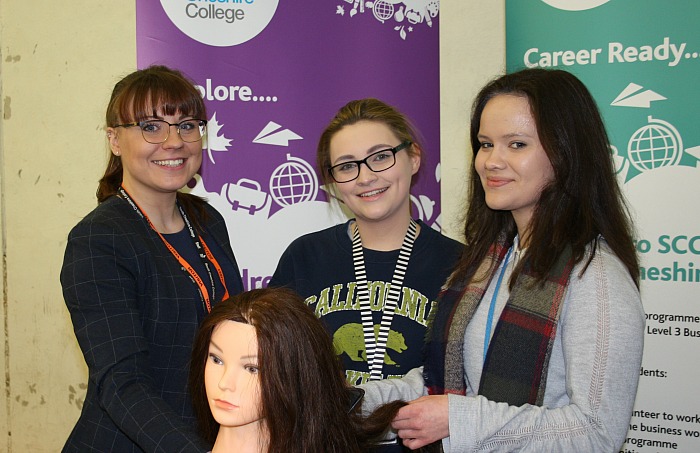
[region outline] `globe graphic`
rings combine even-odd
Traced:
[[[279,166],[273,173],[270,178],[270,192],[274,200],[281,206],[289,206],[298,203],[312,200],[315,198],[317,190],[317,182],[316,177],[311,168],[301,163],[292,161],[288,162]]]
[[[628,156],[632,165],[640,171],[645,171],[675,164],[680,156],[677,133],[668,127],[656,124],[650,124],[635,131],[628,144]]]
[[[394,12],[394,5],[385,1],[381,0],[377,0],[374,4],[373,9],[373,14],[375,18],[382,22],[389,19],[393,16]]]

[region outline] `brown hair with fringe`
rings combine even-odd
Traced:
[[[106,127],[113,127],[120,124],[136,122],[156,117],[159,113],[163,115],[172,115],[179,114],[196,118],[207,119],[206,108],[201,95],[192,82],[180,71],[161,65],[156,65],[129,73],[114,86],[106,111]],[[123,178],[123,168],[121,158],[110,152],[108,161],[104,174],[99,181],[96,193],[98,204],[117,194]],[[178,192],[177,199],[197,230],[201,231],[201,222],[207,219],[204,207],[204,200],[194,195]]]

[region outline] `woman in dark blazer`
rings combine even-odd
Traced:
[[[107,134],[111,155],[97,191],[98,206],[73,228],[68,239],[61,276],[64,297],[71,316],[76,336],[89,369],[87,393],[81,415],[64,447],[65,452],[107,451],[130,452],[169,452],[207,451],[211,446],[195,435],[193,414],[187,388],[190,352],[197,327],[216,301],[242,291],[242,283],[223,217],[202,199],[179,191],[191,180],[202,162],[202,137],[206,130],[206,112],[202,98],[192,83],[179,72],[162,66],[154,66],[128,75],[115,86],[106,114]]]

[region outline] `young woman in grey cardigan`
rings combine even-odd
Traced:
[[[431,444],[448,452],[481,451],[526,451],[617,452],[625,439],[636,393],[643,346],[644,316],[638,288],[638,266],[631,233],[631,223],[613,170],[605,127],[591,94],[575,76],[560,70],[528,69],[498,78],[483,88],[475,101],[471,125],[471,140],[474,154],[465,230],[467,249],[442,292],[428,333],[424,365],[402,379],[366,383],[365,411],[385,401],[400,399],[412,401],[399,411],[391,426],[411,449]]]

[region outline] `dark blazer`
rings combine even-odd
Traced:
[[[197,305],[202,303],[191,281],[157,235],[126,201],[115,196],[102,203],[73,228],[69,236],[60,277],[65,301],[70,313],[77,339],[89,369],[87,393],[80,417],[64,447],[63,452],[207,452],[210,447],[194,433],[195,422],[187,389],[187,381],[192,343],[203,312]],[[207,205],[208,220],[204,224],[204,241],[216,241],[233,265],[236,275],[225,275],[230,294],[238,294],[243,288],[240,273],[230,245],[224,219],[215,209]]]

